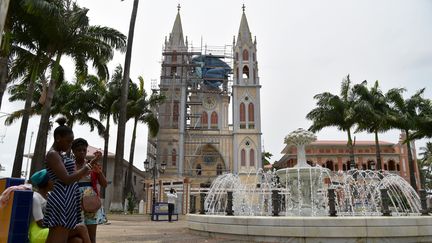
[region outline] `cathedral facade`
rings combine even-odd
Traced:
[[[236,173],[243,174],[253,172],[262,167],[261,150],[260,81],[258,73],[257,48],[256,40],[252,39],[245,12],[243,8],[238,35],[234,37],[233,44],[224,52],[213,51],[209,48],[196,51],[189,44],[183,33],[179,8],[171,33],[166,37],[162,53],[162,60],[160,81],[156,90],[165,96],[165,102],[157,108],[158,119],[160,124],[160,129],[157,137],[148,139],[147,159],[158,164],[166,163],[166,171],[159,177],[161,181],[182,181],[187,180],[189,184],[201,185],[208,184],[216,177],[224,173]]]

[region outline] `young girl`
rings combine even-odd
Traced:
[[[80,193],[78,187],[77,181],[87,174],[100,156],[88,163],[79,170],[75,171],[75,164],[73,159],[66,155],[66,152],[70,150],[74,136],[71,128],[65,126],[66,118],[61,118],[56,121],[59,125],[54,131],[54,144],[48,152],[46,156],[46,162],[48,175],[50,179],[54,184],[53,191],[48,195],[47,200],[46,212],[43,219],[43,224],[50,229],[46,243],[63,243],[67,242],[69,236],[69,232],[75,228],[81,221]]]
[[[81,194],[99,195],[97,184],[103,187],[107,187],[107,181],[101,170],[100,166],[97,164],[93,166],[93,170],[87,173],[83,178],[79,180],[79,186]],[[105,216],[103,212],[102,206],[97,212],[84,212],[84,223],[87,227],[91,241],[94,243],[96,242],[96,236],[97,224],[104,223],[106,220]],[[72,146],[72,151],[75,157],[75,162],[78,170],[79,169],[85,166],[87,161],[86,159],[88,144],[86,140],[82,138],[78,138],[73,141]],[[99,150],[95,153],[101,153]]]
[[[46,206],[47,202],[48,192],[52,190],[53,184],[48,175],[46,168],[33,174],[30,179],[33,185],[33,189],[32,216],[32,220],[30,224],[29,231],[29,243],[45,243],[47,239],[50,230],[43,225],[44,212],[46,211]],[[80,242],[85,243],[91,243],[88,233],[87,228],[83,225],[77,225],[74,230],[70,230],[68,238],[68,243]]]

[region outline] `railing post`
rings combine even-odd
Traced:
[[[338,216],[337,215],[336,206],[335,192],[335,189],[330,189],[329,187],[328,192],[328,198],[329,212],[329,216],[334,217]]]
[[[280,202],[279,197],[278,190],[272,190],[272,208],[273,206],[272,210],[273,216],[279,216],[280,206]]]
[[[388,193],[386,188],[381,188],[383,189],[380,189],[381,196],[382,210],[381,208],[382,216],[391,216],[391,211],[389,209],[389,205],[388,203],[390,199],[389,198]]]
[[[205,200],[205,193],[200,193],[200,209],[199,214],[205,214],[205,210],[204,206]]]
[[[428,212],[427,203],[427,194],[426,190],[422,189],[421,190],[420,188],[419,193],[421,204],[421,210],[422,216],[429,216]]]
[[[227,202],[226,215],[229,216],[233,216],[233,208],[232,210],[233,204],[233,192],[231,191],[227,191]]]

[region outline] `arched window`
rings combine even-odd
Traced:
[[[211,115],[211,127],[217,127],[218,123],[218,116],[216,112],[214,110]]]
[[[393,160],[389,160],[388,163],[388,170],[391,171],[395,171],[396,169],[395,161]]]
[[[287,164],[287,168],[295,167],[294,166],[295,164],[293,159],[289,159],[291,160],[288,160]]]
[[[255,154],[254,149],[251,149],[249,153],[250,153],[249,157],[250,161],[250,166],[252,166],[250,167],[255,166]]]
[[[222,169],[223,171],[222,166],[221,164],[218,164],[216,170],[216,174],[218,175],[222,175],[222,171],[223,173]]]
[[[178,122],[179,112],[179,104],[178,102],[174,102],[173,107],[173,122],[176,123]],[[175,123],[174,127],[176,125]]]
[[[254,67],[253,72],[253,83],[256,84],[256,70]]]
[[[202,169],[200,164],[199,163],[196,167],[196,173],[198,176],[202,174]]]
[[[241,152],[241,166],[246,166],[246,153],[245,149],[242,149]]]
[[[349,160],[346,162],[346,166],[347,170],[350,170],[355,168],[351,168],[351,163]]]
[[[235,60],[238,61],[238,52],[236,52],[235,56]]]
[[[171,67],[171,76],[175,76],[177,71],[176,67]]]
[[[169,161],[168,158],[169,158],[168,149],[169,148],[164,148],[163,153],[163,161]]]
[[[175,55],[176,53],[176,51],[173,51],[174,56],[173,54],[172,57],[172,63],[176,63],[177,61],[177,55]]]
[[[238,85],[239,83],[239,78],[240,72],[240,68],[237,68],[236,77],[236,81]]]
[[[344,162],[343,164],[343,171],[346,171],[347,170],[347,166]]]
[[[384,163],[384,170],[388,170],[388,167],[386,163]]]
[[[245,48],[243,51],[243,60],[246,61],[249,59],[249,54],[247,50]]]
[[[332,172],[334,170],[334,166],[333,161],[329,160],[330,161],[326,161],[325,167],[331,170]]]
[[[205,128],[209,127],[208,126],[208,115],[206,111],[203,111],[201,118],[201,126]]]
[[[125,171],[124,182],[125,184],[123,185],[127,185],[127,181],[128,171],[127,170]]]
[[[176,166],[176,158],[177,160],[176,150],[174,149],[172,149],[172,159],[171,157],[172,161],[172,165],[175,166]]]
[[[372,168],[372,163],[376,163],[372,160],[369,160],[367,163],[367,167],[369,170],[373,170],[372,169],[371,166]]]
[[[245,79],[248,79],[249,77],[249,69],[247,65],[246,64],[243,68],[243,73],[242,77]]]
[[[254,105],[253,103],[249,103],[248,108],[248,121],[253,123],[254,121]]]
[[[167,115],[164,116],[165,126],[167,126],[168,127],[170,123],[170,116],[168,114],[171,114],[171,104],[167,103],[165,105],[164,103],[165,109],[165,114],[167,114]]]
[[[256,59],[256,54],[254,52],[253,54],[253,59],[254,63]]]
[[[240,105],[240,122],[244,122],[246,121],[245,116],[245,104],[242,102]]]

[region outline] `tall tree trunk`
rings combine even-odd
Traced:
[[[121,92],[121,99],[120,106],[118,127],[116,148],[115,163],[114,188],[113,196],[110,207],[110,210],[115,211],[120,211],[123,209],[122,204],[122,200],[124,191],[122,189],[123,166],[124,146],[125,137],[126,119],[126,109],[128,95],[129,81],[130,64],[131,60],[134,30],[137,14],[139,0],[134,0],[130,23],[128,37],[127,49],[126,53],[124,69]]]
[[[382,163],[380,149],[378,134],[378,131],[374,131],[375,135],[375,141],[376,155],[376,159],[377,163],[376,164],[376,170],[380,171],[382,167]]]
[[[48,87],[46,99],[42,109],[38,132],[31,166],[31,171],[30,175],[46,166],[43,163],[46,154],[47,138],[49,127],[49,120],[51,111],[51,107],[54,94],[59,76],[59,72],[58,71],[62,54],[60,53],[56,56],[56,60],[51,75],[51,79]]]
[[[350,170],[356,169],[355,168],[355,161],[354,152],[354,148],[351,136],[351,132],[350,129],[347,129],[348,140],[348,144],[347,144],[349,148],[350,158]]]
[[[138,120],[136,117],[134,120],[134,124],[131,142],[130,153],[128,169],[127,183],[126,192],[129,193],[135,194],[134,192],[132,180],[132,173],[133,167],[134,153],[136,137],[136,130],[138,122]]]
[[[411,149],[411,146],[409,138],[409,130],[405,130],[406,138],[407,149],[408,155],[408,160],[410,175],[410,185],[416,190],[418,189],[417,186],[415,175],[415,164],[414,166],[415,161],[414,161]]]
[[[13,22],[8,19],[10,12],[6,12],[8,13],[6,17],[3,30],[0,33],[0,67],[0,110],[2,105],[2,100],[5,90],[6,92],[7,83],[9,82],[8,75],[8,64],[9,52],[11,44],[11,36],[10,31],[12,27]]]
[[[27,94],[25,102],[24,111],[21,124],[17,145],[16,150],[12,172],[12,177],[20,178],[21,176],[22,167],[24,150],[25,149],[26,135],[28,128],[28,124],[30,116],[30,112],[34,93],[35,85],[35,81],[37,77],[38,71],[38,63],[35,63],[35,65],[32,69],[31,73],[30,82],[27,89]]]
[[[7,57],[2,55],[1,57],[0,55],[0,110],[2,105],[2,100],[4,93],[5,93],[8,81],[8,59]]]
[[[110,120],[110,113],[108,113],[107,118],[105,129],[106,127],[106,129],[104,133],[104,152],[102,165],[103,169],[103,173],[107,178],[107,174],[108,156],[108,152],[109,138]],[[101,198],[105,199],[106,188],[105,187],[101,187]]]

